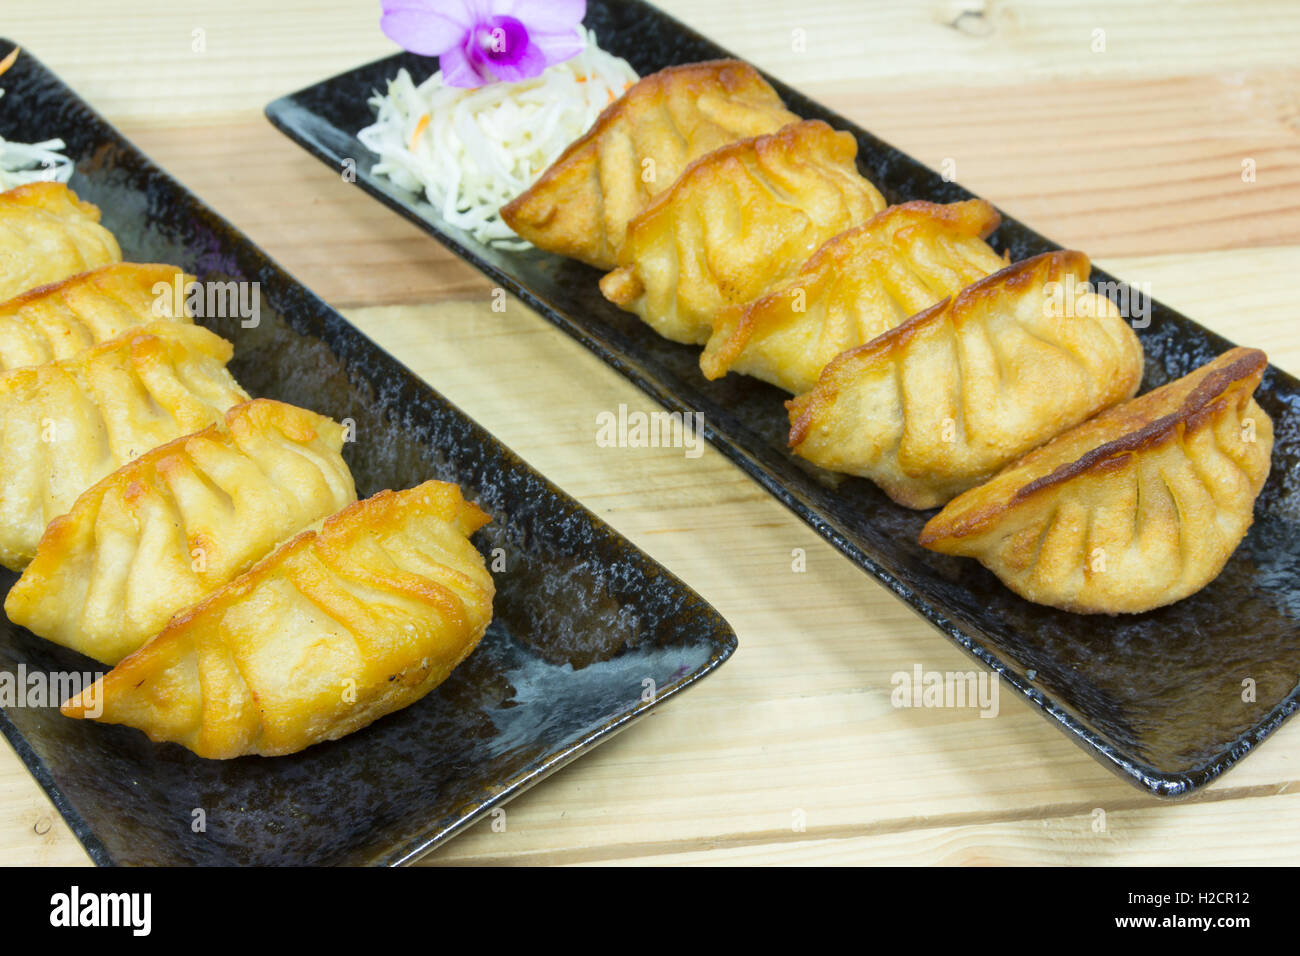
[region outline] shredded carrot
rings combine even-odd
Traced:
[[[615,98],[613,91],[612,90],[607,90],[608,96],[608,102],[613,102]]]
[[[623,89],[626,91],[630,89],[634,85],[632,81],[625,81]]]
[[[576,78],[578,83],[584,83],[588,81],[588,76],[580,76]]]
[[[412,135],[408,144],[408,149],[414,151],[422,135],[430,122],[430,115],[426,113],[422,115]]]
[[[20,51],[19,47],[15,46],[13,50],[0,61],[0,76],[4,73],[15,63]]]

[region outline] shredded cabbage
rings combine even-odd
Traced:
[[[381,158],[372,169],[406,190],[423,194],[447,222],[467,230],[479,240],[518,249],[529,246],[500,219],[498,209],[528,187],[576,138],[587,130],[603,110],[639,78],[625,61],[599,49],[594,33],[578,27],[586,42],[584,50],[570,59],[550,67],[537,77],[515,83],[495,83],[470,90],[444,86],[439,71],[417,87],[404,68],[389,82],[386,94],[377,93],[368,101],[377,113],[376,122],[358,132],[360,142]]]
[[[53,139],[34,144],[27,144],[7,141],[0,135],[0,192],[34,181],[49,181],[68,182],[73,171],[73,162],[61,152],[67,146],[61,139]],[[16,46],[0,63],[0,75],[8,70],[16,60],[20,51]],[[0,97],[4,96],[4,90],[0,88]]]

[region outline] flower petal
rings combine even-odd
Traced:
[[[556,33],[576,30],[586,13],[586,0],[488,0],[493,15],[514,17],[524,23],[531,34],[538,32]]]
[[[475,24],[481,23],[489,19],[495,15],[495,7],[497,0],[463,0],[466,7],[470,12],[472,18]]]
[[[439,65],[442,72],[442,81],[448,86],[463,88],[477,87],[491,81],[491,77],[484,74],[470,58],[463,47],[458,45],[443,52],[439,57]]]
[[[548,66],[562,62],[580,53],[585,48],[585,42],[576,30],[560,33],[544,33],[532,32],[530,36],[531,40],[544,54]]]
[[[514,64],[524,54],[529,43],[529,32],[521,22],[511,17],[495,17],[478,25],[467,45],[475,62],[492,66]]]
[[[384,0],[380,26],[384,34],[408,51],[423,55],[438,55],[461,43],[475,22],[466,5],[459,0]]]
[[[530,42],[519,57],[511,64],[493,62],[487,63],[487,68],[498,81],[515,82],[540,75],[548,65],[546,54],[534,43]]]

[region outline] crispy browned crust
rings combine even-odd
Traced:
[[[100,210],[93,204],[83,201],[63,183],[34,182],[0,193],[0,216],[6,223],[4,250],[6,274],[0,277],[0,302],[30,289],[123,258],[116,237],[100,224]]]
[[[319,530],[307,530],[290,539],[248,571],[205,600],[176,615],[154,642],[161,641],[168,633],[182,630],[197,617],[219,611],[273,575],[275,570],[292,554],[314,546],[324,554],[336,553],[346,548],[357,538],[385,525],[398,525],[403,519],[404,510],[412,507],[409,496],[416,488],[405,492],[383,490],[370,497],[354,502],[324,520]],[[474,503],[462,499],[458,486],[431,481],[424,483],[447,495],[445,517],[467,536],[491,521],[490,517]],[[432,592],[426,589],[421,596],[429,597]],[[404,576],[401,584],[410,584]]]
[[[187,640],[191,627],[210,615],[219,615],[245,594],[274,577],[288,557],[307,549],[315,549],[324,564],[338,566],[333,557],[346,551],[355,539],[383,528],[400,526],[407,510],[416,508],[415,493],[437,494],[441,516],[467,537],[492,519],[475,504],[464,499],[457,485],[432,481],[403,492],[387,490],[351,504],[325,520],[318,531],[307,530],[290,539],[248,571],[197,604],[177,614],[157,637],[124,659],[102,678],[105,700],[114,694],[113,687],[128,688],[154,673],[156,658],[166,659],[175,647]],[[401,573],[387,574],[379,570],[370,575],[385,588],[439,605],[449,602],[447,590],[436,582]],[[92,698],[84,691],[61,705],[61,713],[72,718],[85,718]]]
[[[101,357],[119,352],[123,354],[127,363],[138,371],[166,361],[172,356],[186,351],[209,356],[226,365],[233,356],[233,344],[202,326],[174,324],[160,321],[129,329],[113,339],[102,342],[71,357],[43,366],[20,367],[0,372],[0,393],[38,387],[43,377],[55,370],[74,372],[90,366]]]
[[[171,283],[177,274],[182,275],[186,284],[195,278],[177,267],[163,264],[112,263],[64,279],[32,288],[0,304],[0,315],[13,315],[27,306],[48,296],[58,295],[82,286],[90,286],[108,294],[125,284],[151,289],[158,282]]]
[[[11,618],[41,636],[111,664],[155,635],[171,614],[219,587],[294,532],[355,498],[350,477],[340,456],[343,429],[323,414],[261,397],[229,408],[223,421],[150,449],[85,490],[67,512],[49,522],[24,573],[5,598],[4,608]],[[156,528],[171,522],[190,547],[229,555],[229,547],[246,548],[241,568],[224,562],[205,570],[202,589],[197,595],[189,583],[164,572],[159,580],[168,587],[170,604],[145,618],[128,585],[119,590],[115,612],[86,615],[87,604],[77,601],[68,571],[83,568],[86,555],[93,554],[85,593],[95,593],[113,574],[108,569],[134,559],[113,550],[112,541],[86,535],[115,501],[125,505],[142,533],[150,522]],[[329,464],[313,462],[324,479],[336,475],[346,481],[347,495],[330,497],[304,516],[296,502],[284,500],[284,483],[272,478],[274,464],[262,466],[269,489],[259,492],[263,508],[279,493],[284,521],[272,524],[273,532],[260,535],[245,522],[259,507],[207,514],[173,491],[192,481],[220,481],[220,472],[208,464],[227,455],[245,456],[247,444],[263,437],[281,437],[305,449],[324,436],[324,447],[333,450],[337,472]],[[251,453],[246,460],[261,464]]]
[[[939,322],[952,321],[959,327],[968,317],[977,313],[979,301],[1008,293],[1016,293],[1029,287],[1059,280],[1069,272],[1079,280],[1087,279],[1091,264],[1084,253],[1070,249],[1040,254],[1013,264],[969,286],[957,295],[943,300],[869,342],[841,353],[824,368],[814,390],[785,402],[791,425],[788,445],[793,449],[804,442],[816,416],[838,396],[842,377],[864,361],[884,360],[905,349],[917,334]]]
[[[706,377],[712,380],[722,377],[735,362],[758,330],[776,314],[783,299],[789,296],[791,287],[799,285],[827,268],[837,272],[855,268],[862,252],[856,245],[856,240],[864,234],[872,232],[890,219],[905,218],[913,221],[898,229],[897,236],[904,237],[913,229],[943,228],[964,236],[976,236],[985,240],[1001,223],[1000,213],[988,201],[973,199],[953,204],[940,204],[916,200],[888,207],[864,223],[844,231],[823,244],[788,282],[750,302],[732,307],[732,312],[740,314],[735,328],[723,346],[714,352],[704,369]]]
[[[660,99],[669,87],[692,89],[719,86],[728,96],[739,96],[750,91],[769,94],[778,106],[781,100],[751,65],[734,59],[722,59],[668,67],[641,79],[601,112],[591,128],[567,147],[530,187],[499,210],[503,221],[518,234],[540,246],[541,230],[550,225],[558,215],[590,221],[589,228],[598,228],[598,211],[575,208],[564,200],[587,176],[590,165],[595,162],[600,138],[626,114],[638,108],[643,101]],[[572,254],[565,249],[555,249],[565,254]]]
[[[665,87],[676,84],[694,87],[709,79],[716,79],[732,95],[745,85],[752,85],[754,80],[768,86],[752,67],[740,60],[722,59],[668,67],[641,79],[601,112],[587,132],[572,142],[529,188],[500,209],[502,217],[514,229],[516,219],[526,218],[530,202],[551,183],[562,176],[574,157],[581,152],[594,149],[597,140],[625,113],[634,107],[641,98],[657,98]],[[744,74],[744,82],[739,81]]]
[[[101,218],[101,212],[97,206],[79,198],[66,184],[40,181],[21,185],[0,194],[0,203],[9,202],[14,204],[34,206],[53,210],[70,208],[75,210],[81,215],[98,223]]]
[[[67,553],[70,541],[76,537],[78,525],[82,518],[78,511],[82,502],[117,495],[128,501],[144,491],[138,476],[150,469],[166,471],[168,461],[177,455],[184,456],[192,441],[212,438],[220,434],[222,426],[215,424],[151,449],[99,481],[81,494],[70,511],[53,519],[43,533],[36,557],[28,567],[29,575],[43,574],[41,564],[51,555],[57,560]],[[224,414],[225,430],[233,434],[269,422],[294,441],[305,444],[316,438],[316,426],[331,420],[315,412],[269,399],[259,398],[229,408]]]
[[[1109,424],[1118,420],[1128,429],[1118,438],[1101,442],[1082,455],[1017,488],[1009,497],[993,499],[966,511],[957,511],[945,519],[942,512],[925,525],[918,542],[927,548],[944,539],[962,538],[984,530],[1011,510],[1088,473],[1098,474],[1122,466],[1130,456],[1174,440],[1179,434],[1194,431],[1212,421],[1230,399],[1253,394],[1267,365],[1267,355],[1259,349],[1236,347],[1184,377],[1110,409],[1058,437],[1054,441],[1007,467],[1008,471],[1037,456],[1050,453],[1055,442],[1102,430]],[[1171,413],[1152,415],[1172,393],[1179,403]],[[976,500],[987,485],[966,492]],[[1187,393],[1177,399],[1179,391]]]
[[[973,199],[951,204],[941,204],[920,200],[915,200],[887,207],[866,222],[846,230],[824,243],[807,261],[797,275],[813,272],[825,265],[837,265],[852,260],[852,241],[863,233],[870,232],[887,220],[895,218],[907,218],[913,222],[899,230],[899,234],[905,234],[906,230],[943,225],[963,235],[970,235],[985,239],[1001,224],[1000,213],[987,200]]]
[[[770,155],[784,154],[797,159],[818,139],[825,140],[824,156],[829,163],[853,163],[857,153],[857,141],[848,133],[835,130],[823,121],[813,119],[790,123],[775,132],[730,143],[692,161],[670,187],[657,194],[628,226],[629,237],[641,229],[648,228],[653,220],[664,213],[671,214],[671,208],[679,194],[693,188],[695,181],[713,178],[731,162],[743,162],[751,154],[755,154],[761,164]],[[632,247],[630,242],[623,247],[625,251]]]
[[[608,273],[600,279],[598,284],[601,292],[609,301],[621,307],[626,306],[645,292],[645,287],[638,274],[634,265],[624,265]]]

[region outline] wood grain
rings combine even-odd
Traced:
[[[978,93],[958,87],[896,95],[831,95],[828,105],[939,170],[951,159],[960,182],[1051,238],[1100,259],[1300,243],[1300,127],[1279,90],[1300,86],[1300,71],[1253,77],[1238,97],[1221,79],[1201,77],[1167,81],[1068,83]],[[487,281],[421,231],[359,191],[259,119],[236,124],[161,129],[127,124],[123,131],[146,151],[336,306],[424,302],[487,290]],[[1242,159],[1255,159],[1255,182],[1242,182]],[[1153,102],[1155,107],[1124,113],[1125,104]]]
[[[1205,0],[1176,4],[1116,0],[1016,2],[1012,0],[815,0],[795,6],[781,0],[753,0],[742,8],[719,0],[663,0],[660,7],[740,56],[802,88],[834,83],[845,89],[996,85],[1064,78],[1164,77],[1294,67],[1296,29],[1300,11],[1290,0]],[[111,4],[45,0],[6,0],[3,32],[44,60],[114,120],[135,119],[166,127],[185,120],[255,113],[276,96],[393,52],[396,46],[377,30],[378,3],[350,0],[228,0],[120,0]],[[1104,31],[1105,50],[1095,51],[1097,29]],[[195,50],[196,30],[202,30],[202,50]]]
[[[804,839],[761,845],[702,845],[692,850],[675,847],[658,854],[635,855],[631,848],[612,860],[546,857],[528,862],[581,863],[617,863],[623,865],[751,865],[767,863],[807,866],[853,865],[866,858],[879,865],[989,866],[1148,865],[1191,864],[1227,866],[1240,865],[1243,841],[1259,845],[1258,859],[1267,865],[1294,866],[1294,848],[1285,842],[1269,842],[1279,828],[1300,825],[1300,800],[1295,793],[1217,803],[1114,811],[1100,816],[1097,809],[1063,813],[1060,817],[1019,819],[955,826],[939,824],[871,835]]]
[[[151,155],[301,279],[545,474],[698,590],[736,627],[741,649],[714,677],[508,805],[505,833],[479,825],[427,858],[436,863],[1250,863],[1291,862],[1297,849],[1300,725],[1288,725],[1223,780],[1181,805],[1160,804],[1110,775],[1022,702],[1005,695],[994,720],[967,710],[897,710],[890,705],[891,674],[906,669],[968,670],[969,659],[711,449],[693,461],[672,450],[597,448],[595,414],[618,407],[655,408],[641,392],[517,301],[492,313],[487,281],[428,237],[299,150],[259,116],[268,99],[393,49],[376,28],[376,4],[339,0],[209,4],[136,0],[52,17],[48,0],[10,0],[3,31],[41,56]],[[812,1],[793,19],[778,0],[754,0],[738,18],[732,4],[670,1],[676,15],[936,168],[952,159],[958,181],[1123,278],[1151,283],[1154,296],[1240,342],[1265,348],[1277,365],[1300,372],[1292,277],[1300,272],[1300,71],[1293,60],[1300,8],[1291,2],[1178,4]],[[85,861],[83,851],[8,748],[0,750],[0,864]],[[1093,29],[1106,30],[1106,52],[1091,51]],[[1241,181],[1245,158],[1255,159],[1255,182]],[[205,52],[190,49],[196,28],[205,29]],[[803,28],[808,45],[796,53],[792,30]],[[806,571],[791,567],[795,548],[806,553]],[[1096,809],[1105,810],[1107,830],[1093,831]]]

